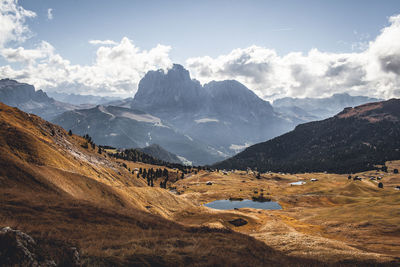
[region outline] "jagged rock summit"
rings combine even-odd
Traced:
[[[159,117],[173,125],[177,130],[187,135],[210,145],[226,157],[237,152],[237,148],[270,139],[295,127],[293,122],[284,118],[275,112],[269,102],[260,98],[244,85],[234,80],[216,81],[209,82],[203,86],[197,80],[191,79],[189,73],[183,66],[175,64],[167,71],[160,70],[148,72],[140,82],[137,92],[132,102],[132,108],[140,109]]]

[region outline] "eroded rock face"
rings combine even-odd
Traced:
[[[48,256],[47,253],[39,248],[37,243],[30,235],[18,230],[14,230],[9,227],[5,227],[0,230],[0,266],[11,266],[48,267],[57,266],[56,262],[51,259],[45,259],[44,257]],[[73,266],[80,266],[80,261],[79,252],[75,247],[71,247],[66,251],[64,251],[66,258],[62,260],[64,265]]]

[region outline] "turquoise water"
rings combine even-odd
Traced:
[[[246,199],[241,201],[235,200],[234,201],[228,200],[218,200],[208,203],[204,204],[204,206],[215,209],[222,210],[228,210],[238,208],[251,208],[258,209],[271,210],[275,210],[282,209],[282,208],[279,204],[279,203],[271,201],[267,202],[259,202],[251,200]]]

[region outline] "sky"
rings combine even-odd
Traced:
[[[383,98],[400,97],[400,1],[340,1],[250,1],[192,1],[72,0],[68,1],[46,0],[0,0],[0,78],[10,78],[33,84],[39,89],[72,93],[132,97],[137,90],[138,83],[147,71],[161,68],[166,70],[174,63],[182,64],[189,70],[192,77],[204,83],[214,80],[236,79],[265,100],[271,100],[282,97],[324,97],[345,92],[355,95],[364,95]]]

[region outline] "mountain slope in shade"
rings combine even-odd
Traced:
[[[304,121],[302,122],[325,119],[335,115],[347,107],[353,107],[368,103],[376,102],[382,100],[363,96],[352,96],[346,93],[340,94],[335,94],[330,97],[324,98],[294,98],[288,97],[277,99],[273,102],[273,106],[275,110],[281,113],[299,119]]]
[[[156,116],[137,110],[120,107],[100,105],[94,108],[88,109],[83,109],[66,112],[54,119],[53,122],[80,135],[89,134],[96,143],[121,148],[135,148],[146,147],[153,143],[159,144],[169,151],[179,156],[185,157],[196,165],[209,164],[224,158],[207,145],[182,134]]]
[[[191,79],[189,72],[180,65],[175,64],[172,68],[165,72],[161,70],[155,71],[149,71],[139,83],[138,90],[132,102],[132,107],[143,110],[160,118],[174,126],[177,130],[212,146],[227,155],[232,155],[237,152],[236,148],[259,142],[276,136],[294,128],[295,124],[291,121],[281,116],[275,112],[269,102],[263,100],[242,84],[234,80],[214,81],[203,86],[197,81]]]
[[[387,101],[367,104],[352,108],[347,108],[342,112],[331,118],[321,121],[311,122],[297,126],[293,131],[268,141],[251,146],[242,152],[231,158],[216,164],[215,167],[222,168],[244,169],[248,167],[262,171],[306,172],[317,171],[324,171],[342,173],[348,173],[373,169],[375,164],[381,164],[389,160],[400,159],[400,99],[392,99]]]
[[[141,148],[139,150],[160,160],[171,163],[176,163],[181,164],[183,163],[175,154],[171,153],[160,146],[161,145],[156,144],[152,144],[152,145]]]
[[[0,82],[0,101],[10,106],[17,107],[22,110],[26,112],[35,114],[45,119],[50,120],[54,118],[58,115],[66,111],[75,109],[77,107],[73,105],[57,101],[52,98],[48,97],[46,93],[41,90],[35,91],[35,88],[31,85],[23,83],[20,83],[14,80],[6,79],[2,79]]]

